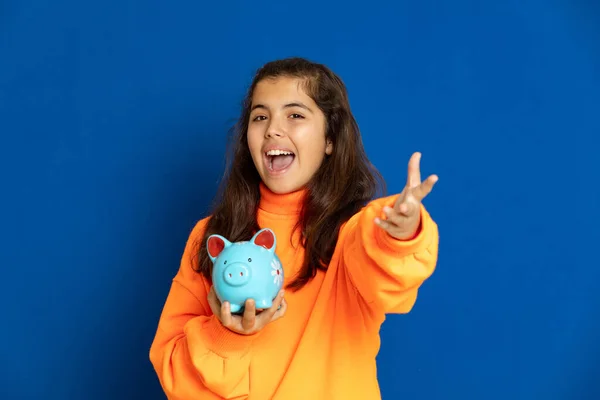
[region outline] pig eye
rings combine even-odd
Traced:
[[[248,262],[252,262],[252,259],[250,258],[248,258]]]

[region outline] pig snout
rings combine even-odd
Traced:
[[[250,269],[245,265],[241,263],[233,263],[227,267],[224,271],[224,279],[226,283],[232,286],[241,286],[247,284],[250,279]]]

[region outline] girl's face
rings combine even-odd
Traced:
[[[296,78],[280,77],[275,79],[267,79],[258,83],[253,93],[248,130],[248,144],[252,158],[262,180],[269,189],[276,193],[289,193],[302,188],[308,183],[320,166],[326,154],[330,155],[334,147],[325,139],[325,117],[316,104],[301,88],[301,80]]]

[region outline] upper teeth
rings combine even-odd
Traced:
[[[271,150],[266,153],[269,156],[287,155],[292,155],[293,153],[288,151],[278,150]]]

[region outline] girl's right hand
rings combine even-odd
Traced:
[[[280,291],[278,295],[273,302],[272,307],[261,311],[257,314],[254,300],[248,299],[245,304],[243,316],[231,314],[228,302],[220,303],[212,286],[208,294],[208,302],[213,313],[219,320],[223,326],[236,333],[244,335],[251,335],[261,330],[268,324],[284,316],[287,308],[287,304],[284,298],[284,290]]]

